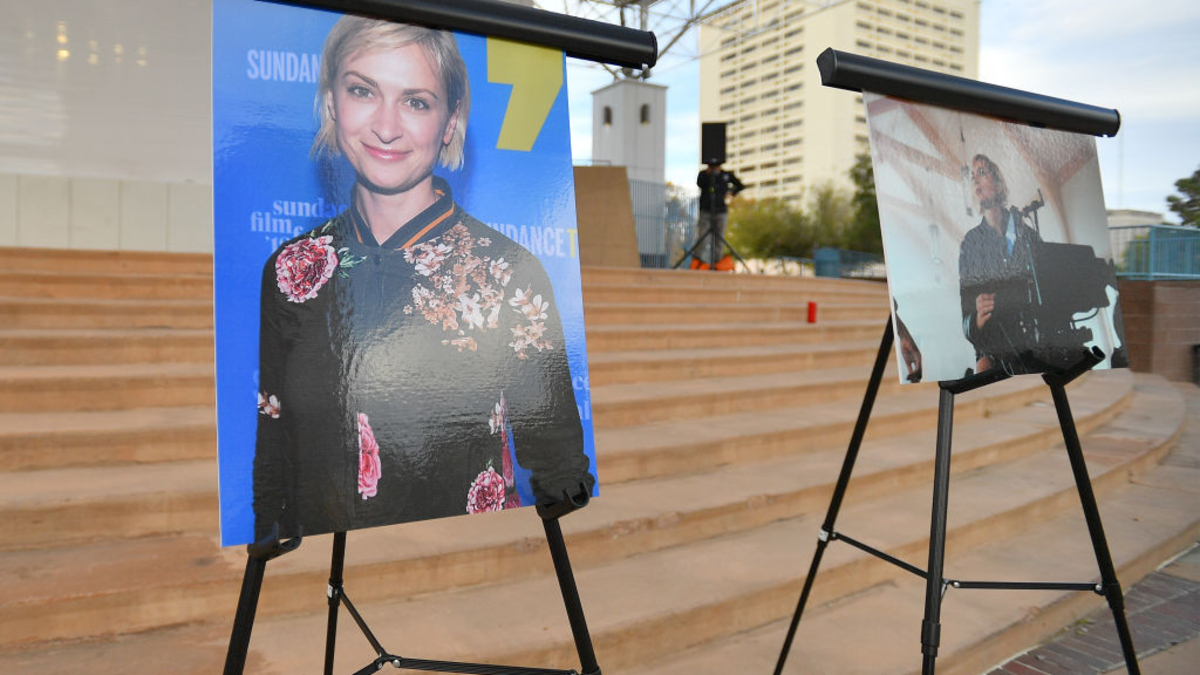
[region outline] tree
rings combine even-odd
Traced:
[[[879,215],[871,156],[867,151],[857,155],[849,173],[851,179],[855,185],[855,191],[851,201],[853,215],[844,235],[844,247],[851,250],[875,253],[883,253]]]
[[[791,207],[787,202],[777,198],[753,199],[739,198],[730,206],[729,221],[726,235],[730,244],[744,257],[766,259],[781,256],[805,257],[811,254],[812,241],[808,234],[804,214]]]
[[[829,181],[814,188],[810,200],[807,216],[807,223],[811,239],[814,245],[850,249],[846,236],[853,217],[853,210],[850,197],[843,191],[839,190]]]
[[[1181,178],[1175,182],[1175,187],[1183,196],[1171,195],[1166,198],[1170,209],[1180,216],[1183,225],[1187,226],[1200,227],[1200,169],[1198,169],[1189,177]]]

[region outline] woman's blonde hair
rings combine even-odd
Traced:
[[[452,170],[462,167],[470,96],[467,70],[452,34],[444,31],[350,15],[341,18],[330,31],[324,44],[316,103],[320,126],[312,147],[313,156],[338,155],[336,126],[328,100],[331,96],[341,65],[353,57],[368,51],[397,49],[412,44],[419,46],[429,60],[435,75],[446,89],[448,109],[452,116],[457,108],[457,121],[450,143],[442,147],[439,154],[439,165]]]

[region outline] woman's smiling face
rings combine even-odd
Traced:
[[[359,181],[371,190],[391,194],[406,192],[430,177],[443,147],[450,142],[457,122],[457,105],[451,110],[444,85],[431,66],[425,51],[414,43],[399,48],[362,52],[347,59],[341,66],[327,104],[331,106],[339,148],[356,171]]]

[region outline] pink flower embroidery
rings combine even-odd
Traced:
[[[277,420],[280,415],[280,405],[276,395],[269,395],[264,392],[258,392],[258,410],[259,414],[265,415]]]
[[[358,491],[364,500],[376,495],[378,483],[381,476],[381,463],[379,453],[379,447],[369,422],[368,416],[362,413],[358,413],[359,458]]]
[[[504,479],[490,466],[477,476],[469,490],[466,511],[471,514],[503,510],[505,499],[505,488]]]
[[[303,238],[289,245],[278,255],[275,265],[278,287],[290,302],[301,303],[316,297],[318,291],[332,276],[340,264],[332,244],[332,235]]]

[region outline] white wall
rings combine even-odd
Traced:
[[[212,252],[212,190],[210,185],[96,178],[73,178],[11,174],[0,174],[0,246],[110,250],[136,250],[182,252]]]

